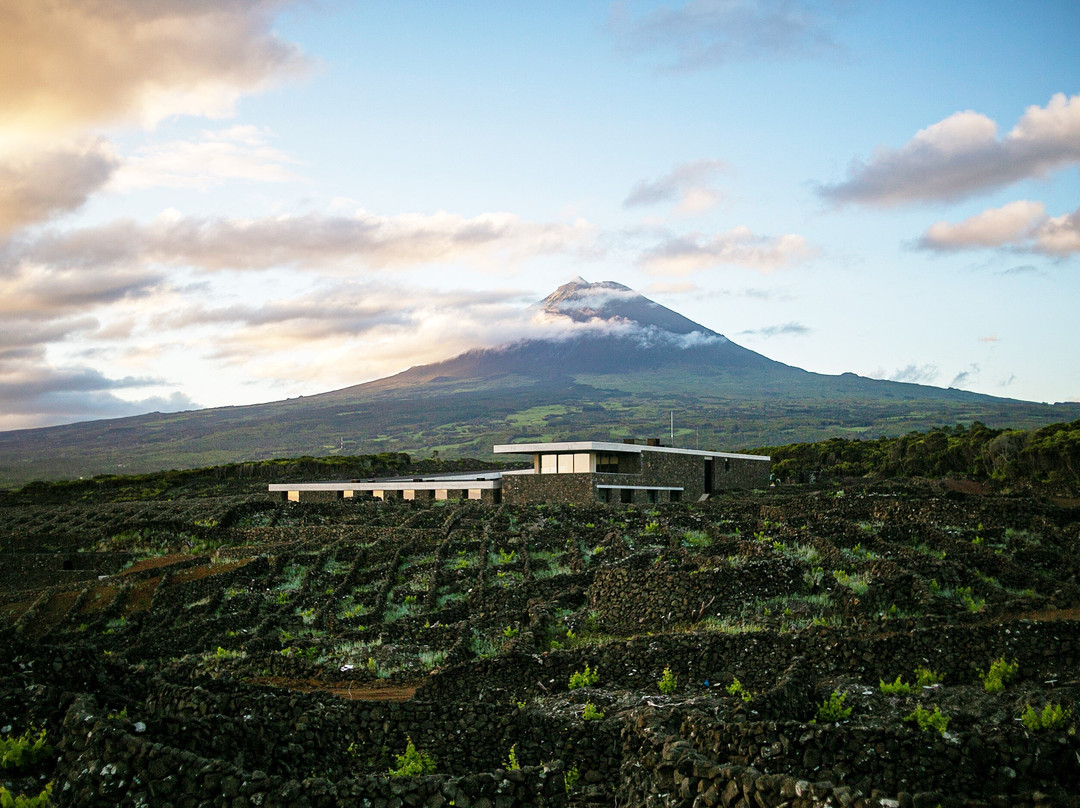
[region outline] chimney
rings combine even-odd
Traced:
[[[632,438],[627,438],[622,441],[625,444],[631,445],[635,445],[636,443],[636,439]]]
[[[660,440],[657,438],[647,438],[647,445],[650,446],[657,447],[661,446]]]

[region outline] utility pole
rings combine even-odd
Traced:
[[[674,423],[673,419],[674,415],[673,409],[670,413],[670,439],[672,447],[674,447]]]

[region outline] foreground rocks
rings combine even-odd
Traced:
[[[1038,497],[968,496],[909,486],[736,494],[703,504],[653,508],[487,507],[471,503],[284,504],[245,498],[5,508],[0,609],[0,727],[46,727],[55,756],[36,777],[52,778],[57,805],[250,806],[484,806],[596,804],[675,806],[1079,805],[1080,749],[1075,706],[1080,687],[1080,511]],[[434,775],[393,777],[410,742],[436,762]],[[1047,705],[1061,708],[1062,720],[1042,729],[1022,717]],[[1014,672],[992,693],[984,681],[996,660]],[[595,671],[595,682],[570,690],[571,678]],[[657,684],[666,668],[678,684],[663,694]]]

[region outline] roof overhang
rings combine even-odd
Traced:
[[[764,461],[772,460],[770,456],[765,456],[724,452],[695,450],[607,441],[573,441],[565,442],[506,444],[492,446],[495,454],[512,453],[520,454],[593,452],[614,453],[636,453],[653,452],[716,458],[725,458]]]

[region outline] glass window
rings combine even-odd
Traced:
[[[558,473],[561,474],[573,473],[574,469],[574,455],[570,454],[558,454]]]
[[[598,454],[596,471],[602,473],[618,473],[619,469],[619,462],[618,455],[612,454]]]
[[[543,454],[540,458],[540,474],[552,474],[557,473],[557,455],[551,454]]]
[[[574,473],[589,473],[591,470],[591,455],[588,453],[578,453],[573,456],[573,467]]]
[[[477,500],[482,499],[481,489],[468,489],[468,499]]]

